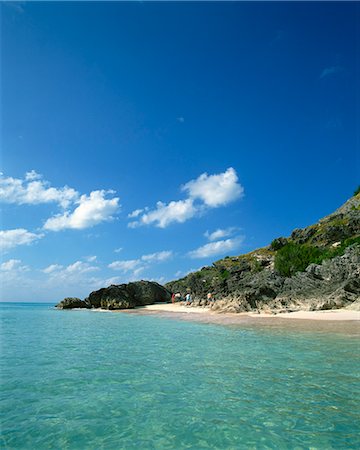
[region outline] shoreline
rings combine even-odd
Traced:
[[[352,322],[360,321],[360,311],[342,309],[319,311],[299,311],[291,312],[269,313],[244,312],[240,313],[221,313],[213,311],[209,308],[205,307],[187,307],[179,304],[158,303],[150,305],[142,306],[133,309],[132,312],[147,313],[158,313],[170,315],[188,315],[207,318],[210,321],[219,322],[220,318],[232,319],[231,321],[237,322],[236,317],[239,322],[246,318],[276,319],[282,319],[322,321],[337,321]]]

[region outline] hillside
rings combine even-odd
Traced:
[[[302,229],[295,229],[289,237],[281,237],[274,239],[270,245],[240,256],[228,257],[214,262],[212,266],[204,267],[199,271],[191,273],[184,278],[167,283],[164,287],[173,292],[180,292],[183,296],[187,292],[191,292],[194,298],[194,305],[207,305],[207,293],[211,292],[216,300],[210,307],[215,311],[238,312],[254,310],[262,311],[267,310],[277,311],[330,309],[345,307],[358,309],[360,305],[360,193],[357,193],[338,209],[315,224]]]

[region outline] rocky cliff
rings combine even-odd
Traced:
[[[83,300],[76,298],[66,298],[55,306],[59,309],[85,308],[89,309],[94,308],[98,308],[110,310],[121,309],[127,309],[154,303],[159,302],[166,302],[171,300],[171,294],[167,289],[155,282],[145,281],[139,281],[126,284],[114,285],[91,292],[89,296]]]
[[[263,311],[283,311],[329,309],[345,307],[360,309],[360,194],[357,194],[332,214],[322,219],[317,223],[303,229],[295,229],[290,237],[276,238],[270,245],[247,254],[234,257],[227,257],[181,279],[167,283],[165,286],[169,291],[182,293],[191,292],[195,300],[193,305],[204,305],[208,303],[206,297],[210,291],[217,300],[210,305],[212,309],[221,312],[237,312],[254,310]]]

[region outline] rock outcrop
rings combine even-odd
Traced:
[[[137,306],[142,306],[159,302],[167,302],[171,300],[171,294],[167,289],[155,282],[145,281],[139,281],[126,284],[114,285],[91,292],[89,296],[83,300],[67,298],[55,306],[59,309],[84,308],[98,308],[110,310],[135,308]]]
[[[276,239],[267,247],[259,249],[248,254],[235,257],[227,257],[185,277],[165,285],[170,291],[184,293],[191,292],[194,298],[194,306],[202,306],[210,304],[212,309],[219,312],[268,311],[284,311],[332,309],[346,307],[360,310],[360,194],[357,194],[336,211],[315,224],[303,229],[295,229],[289,238],[280,237]],[[311,263],[296,273],[286,276],[276,269],[277,254],[288,244],[295,246],[303,246],[322,256],[317,263]],[[216,301],[211,303],[207,301],[207,292],[212,293]]]
[[[55,306],[59,309],[66,309],[83,308],[87,308],[89,307],[85,301],[75,297],[68,297],[64,299],[58,304]]]
[[[220,300],[215,302],[211,309],[221,312],[265,311],[270,312],[305,310],[316,310],[335,309],[347,307],[354,309],[357,303],[360,308],[360,245],[353,245],[346,249],[345,254],[326,261],[319,265],[313,264],[308,266],[305,272],[299,272],[292,277],[283,277],[270,270],[244,278],[238,285],[236,290],[232,290],[226,295],[219,295]]]

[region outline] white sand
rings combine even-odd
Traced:
[[[179,312],[190,313],[213,313],[206,307],[192,307],[180,305],[179,303],[172,304],[162,303],[158,303],[154,304],[148,305],[147,306],[135,308],[138,309],[145,309],[155,311],[172,312],[181,313]]]
[[[338,310],[318,311],[301,311],[285,313],[273,314],[261,313],[261,314],[249,312],[250,313],[225,313],[226,315],[237,316],[248,316],[256,318],[275,318],[298,319],[316,320],[341,321],[360,321],[360,311],[347,310],[343,309]],[[188,307],[181,305],[178,303],[172,304],[158,303],[137,308],[138,309],[143,309],[152,311],[182,313],[195,313],[213,315],[218,315],[218,313],[212,311],[206,307]]]

